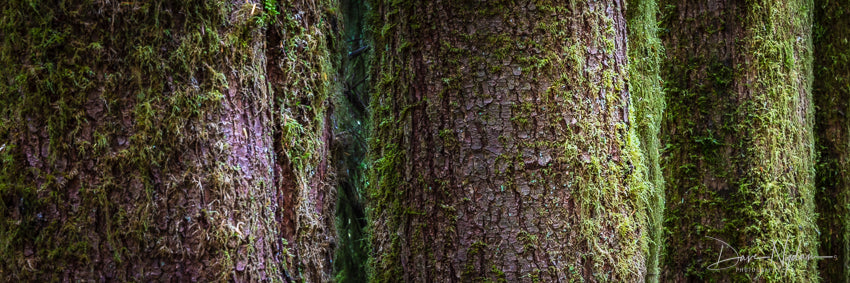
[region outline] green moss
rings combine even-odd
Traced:
[[[627,12],[630,66],[629,71],[629,89],[631,96],[630,104],[634,106],[630,114],[634,119],[634,129],[640,145],[640,154],[633,159],[644,161],[634,164],[639,175],[644,177],[643,183],[646,189],[642,191],[635,191],[641,201],[641,209],[646,210],[646,222],[648,226],[648,248],[645,252],[647,273],[646,280],[650,282],[657,282],[660,274],[659,259],[665,241],[662,235],[662,228],[665,203],[664,194],[664,179],[662,175],[659,160],[659,132],[665,107],[661,78],[659,73],[663,47],[658,37],[656,14],[658,10],[655,0],[633,2],[629,4]],[[625,225],[621,233],[628,233],[628,225]]]
[[[233,91],[252,103],[262,104],[273,100],[263,84],[265,59],[262,54],[263,26],[271,25],[278,13],[276,1],[263,1],[264,6],[220,1],[146,2],[116,2],[105,6],[89,1],[5,1],[0,6],[0,45],[0,79],[0,148],[0,159],[4,163],[0,178],[0,269],[4,277],[26,280],[63,278],[63,270],[100,262],[91,256],[105,250],[119,267],[136,265],[138,261],[161,260],[170,265],[181,259],[170,257],[176,254],[188,257],[208,251],[213,266],[206,271],[209,280],[231,278],[231,269],[240,256],[239,246],[254,246],[256,239],[241,234],[238,229],[218,225],[233,217],[223,204],[192,208],[166,208],[168,198],[192,198],[184,190],[204,192],[206,200],[254,204],[260,196],[234,196],[232,190],[240,184],[254,188],[271,186],[261,180],[250,184],[237,181],[241,169],[215,162],[203,170],[183,160],[183,154],[196,152],[201,144],[208,160],[224,159],[231,147],[221,137],[221,127],[209,121],[216,119],[227,91]],[[281,110],[286,139],[318,136],[322,127],[324,100],[332,87],[321,80],[299,81],[312,96],[297,93],[308,104],[290,107],[297,94],[281,93],[281,102],[289,110]],[[171,242],[178,233],[158,224],[165,212],[189,215],[185,223],[207,222],[212,224],[198,231],[210,236],[195,252],[182,252]],[[304,176],[317,164],[316,143],[289,144],[287,152]],[[314,48],[320,56],[321,46],[301,36],[281,44],[284,49]],[[30,164],[26,146],[44,146],[48,155],[37,157],[48,165]],[[317,74],[324,74],[331,63],[315,59]],[[283,20],[283,30],[300,30],[302,24]],[[268,275],[280,275],[282,271],[269,264]],[[125,273],[123,280],[145,280]],[[143,254],[153,254],[153,259],[138,259]],[[271,104],[257,107],[267,111]]]
[[[398,233],[406,223],[415,223],[423,218],[406,212],[410,197],[426,190],[434,181],[406,175],[405,168],[414,161],[409,159],[410,143],[417,144],[426,139],[410,141],[411,119],[427,119],[438,125],[444,105],[452,106],[449,110],[463,112],[465,98],[475,102],[492,97],[468,82],[476,82],[479,69],[485,76],[494,76],[501,72],[509,76],[515,73],[533,78],[528,83],[548,85],[539,95],[526,85],[511,86],[518,97],[540,97],[535,101],[516,101],[511,108],[511,121],[518,133],[540,121],[563,122],[566,126],[553,131],[557,133],[555,140],[526,142],[516,138],[517,133],[509,132],[495,139],[510,151],[494,155],[496,171],[491,178],[500,182],[496,193],[521,195],[525,184],[539,188],[550,185],[569,192],[576,200],[575,214],[584,221],[577,229],[576,244],[591,252],[567,256],[566,262],[592,261],[591,270],[611,269],[611,274],[599,274],[600,278],[631,278],[635,272],[631,259],[642,258],[646,240],[641,236],[645,222],[644,211],[639,209],[638,198],[647,190],[640,175],[632,173],[631,164],[637,162],[640,142],[626,122],[613,123],[603,122],[600,117],[613,117],[617,111],[629,111],[628,101],[617,95],[626,90],[626,68],[612,69],[601,79],[588,66],[599,62],[586,63],[591,47],[607,54],[614,54],[616,30],[609,28],[582,31],[581,35],[568,33],[575,28],[568,18],[553,17],[537,21],[545,23],[529,26],[533,33],[541,32],[546,40],[523,38],[515,34],[478,31],[474,32],[443,30],[437,24],[421,23],[419,18],[408,21],[403,17],[421,13],[410,1],[376,3],[383,13],[372,19],[376,46],[386,46],[376,49],[373,77],[379,78],[372,96],[374,129],[371,144],[373,161],[369,179],[370,215],[386,226],[372,242],[382,244],[379,262],[373,264],[377,281],[398,281],[402,272],[397,260],[409,254],[423,255],[425,263],[432,263],[432,251],[398,238]],[[438,32],[440,40],[428,54],[444,60],[427,64],[421,72],[438,74],[443,83],[435,88],[441,92],[436,98],[425,94],[421,101],[414,101],[411,85],[423,75],[410,67],[417,58],[397,47],[410,45],[411,50],[425,46],[408,37],[407,25],[432,26],[419,33]],[[453,17],[492,18],[519,25],[522,20],[504,12],[517,7],[507,2],[482,4],[460,0],[445,9],[459,12]],[[599,239],[600,226],[615,230],[614,237],[637,239],[637,245],[609,249],[605,239]],[[505,274],[487,270],[492,263],[469,260],[461,266],[481,268],[485,270],[466,270],[480,276],[482,280],[494,280]],[[472,178],[459,176],[449,184],[447,193],[425,195],[450,199],[460,193],[454,191],[473,182]],[[551,14],[560,15],[570,12],[565,5],[543,1],[536,3],[541,15]],[[544,240],[540,234],[526,231],[523,238],[530,253],[535,253]],[[558,203],[545,201],[535,213],[550,217],[566,209]],[[417,133],[427,137],[434,136],[445,141],[460,138],[461,133],[438,129],[433,133]],[[609,16],[600,10],[569,16],[598,20],[602,26]],[[485,124],[502,118],[485,111],[474,111],[475,121]],[[559,271],[546,268],[530,275],[537,279],[548,278]],[[550,162],[530,163],[526,159],[542,158],[538,151],[551,151]],[[604,92],[605,110],[594,109],[596,95]],[[611,147],[625,152],[616,158],[608,154]],[[452,207],[451,211],[464,211],[460,206],[438,203],[439,207]],[[529,195],[546,196],[549,190],[536,190]],[[439,235],[452,244],[456,234]],[[439,232],[452,231],[455,227],[450,223]],[[545,74],[564,74],[551,80]],[[630,260],[612,260],[614,254]],[[459,148],[447,146],[447,151],[454,152]],[[527,149],[535,154],[527,154],[518,149]],[[585,31],[590,39],[582,41]],[[410,117],[412,112],[422,116]]]

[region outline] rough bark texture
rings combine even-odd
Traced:
[[[811,91],[811,2],[802,0],[786,1],[712,1],[662,0],[664,33],[661,37],[668,53],[663,75],[667,83],[667,108],[662,137],[666,147],[662,162],[667,183],[667,204],[666,227],[670,232],[662,282],[751,280],[755,278],[784,282],[816,280],[818,275],[815,260],[784,262],[773,259],[739,263],[736,267],[769,270],[764,272],[750,272],[733,269],[714,271],[706,269],[718,259],[722,244],[708,236],[725,241],[742,255],[766,256],[795,254],[817,255],[817,237],[814,206],[814,174],[813,121]],[[723,258],[732,257],[727,246]],[[734,266],[734,261],[716,267]]]
[[[627,75],[625,9],[622,1],[597,1],[564,3],[560,1],[374,1],[374,16],[371,26],[376,45],[372,77],[376,87],[371,102],[375,130],[372,138],[373,162],[369,183],[373,254],[374,281],[438,282],[477,281],[550,282],[573,280],[626,282],[642,280],[645,274],[646,231],[639,199],[646,188],[634,167],[640,152],[631,125]]]
[[[0,164],[0,281],[213,281],[224,280],[255,281],[291,277],[320,282],[329,279],[333,232],[331,228],[335,196],[325,181],[330,177],[326,162],[328,129],[324,124],[328,93],[334,91],[324,67],[331,63],[325,35],[333,35],[322,8],[335,2],[296,1],[279,6],[250,1],[10,1],[0,5]],[[266,36],[266,28],[278,31],[276,36]],[[280,84],[270,88],[267,77]],[[297,75],[281,77],[284,72]]]
[[[818,109],[816,116],[816,127],[820,157],[817,169],[817,199],[821,237],[821,254],[828,256],[838,256],[837,260],[823,261],[819,263],[820,273],[825,282],[850,282],[850,214],[850,170],[850,121],[847,116],[850,111],[850,3],[842,1],[815,0],[814,63],[814,78],[813,93],[815,103]]]
[[[662,43],[658,37],[658,28],[656,16],[659,11],[655,0],[638,0],[629,2],[627,12],[629,71],[629,89],[634,107],[634,123],[636,132],[640,140],[640,147],[643,161],[636,164],[636,169],[645,177],[646,193],[640,198],[644,202],[642,206],[646,209],[648,241],[649,250],[646,256],[647,273],[645,280],[651,282],[657,282],[660,274],[659,265],[659,257],[664,243],[663,232],[663,216],[665,204],[664,181],[659,161],[659,131],[665,106],[660,71],[662,55],[664,54]]]

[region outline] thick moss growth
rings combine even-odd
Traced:
[[[664,181],[659,161],[659,152],[660,148],[659,133],[665,105],[660,71],[663,47],[658,37],[658,29],[656,16],[658,9],[655,0],[629,1],[627,13],[629,46],[628,50],[629,62],[629,89],[634,112],[634,128],[640,140],[640,147],[643,161],[636,163],[636,170],[640,171],[645,179],[646,187],[645,194],[641,196],[646,213],[649,251],[646,256],[647,275],[646,281],[657,282],[660,274],[659,257],[663,248],[664,238],[662,234],[663,216],[665,204],[664,194]]]

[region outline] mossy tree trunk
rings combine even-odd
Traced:
[[[332,78],[333,15],[326,14],[334,1],[290,1],[282,6],[254,1],[9,1],[0,3],[0,200],[0,277],[4,281],[255,281],[286,278],[325,281],[330,275],[334,194],[330,188],[327,158],[329,130],[324,121],[328,111],[327,94],[336,90]]]
[[[850,282],[850,214],[850,162],[850,119],[846,116],[850,111],[850,4],[846,1],[834,1],[820,0],[815,2],[814,61],[814,77],[813,94],[816,107],[817,135],[820,158],[817,170],[817,199],[821,245],[821,254],[828,256],[838,256],[837,260],[820,261],[820,273],[825,282]]]
[[[293,279],[308,282],[329,282],[333,277],[333,262],[336,246],[336,210],[337,201],[336,180],[332,148],[334,144],[335,128],[331,119],[334,111],[334,98],[342,90],[339,76],[341,44],[340,40],[343,24],[339,11],[340,5],[339,0],[290,0],[286,1],[264,1],[265,5],[279,8],[279,15],[271,18],[266,33],[267,84],[273,91],[273,108],[276,163],[274,167],[276,186],[283,195],[279,199],[277,223],[282,228],[281,236],[289,242],[290,248],[287,260]]]
[[[621,0],[566,4],[559,1],[536,1],[532,2],[439,0],[435,1],[373,1],[374,17],[370,26],[376,43],[372,77],[375,87],[371,101],[374,130],[371,147],[374,155],[369,179],[370,213],[372,223],[373,279],[380,282],[533,281],[638,281],[645,277],[644,254],[647,249],[644,211],[638,198],[646,192],[642,177],[634,168],[640,153],[630,121],[630,99],[626,80],[627,70],[625,5]]]
[[[640,141],[640,147],[643,157],[641,162],[635,164],[636,168],[646,179],[645,195],[641,198],[645,203],[641,206],[646,208],[648,241],[649,250],[646,256],[647,273],[645,280],[651,282],[657,282],[660,274],[659,259],[664,242],[663,231],[663,216],[665,204],[664,181],[659,161],[660,140],[659,133],[665,105],[660,71],[663,47],[658,36],[658,28],[656,16],[658,12],[657,2],[653,0],[629,1],[627,12],[629,71],[629,88],[634,108],[634,126]]]
[[[772,269],[767,272],[738,272],[733,268],[720,271],[707,270],[717,261],[722,245],[714,237],[727,243],[743,255],[769,256],[773,252],[818,255],[814,205],[814,181],[813,114],[811,92],[811,2],[803,0],[781,1],[711,1],[661,0],[664,18],[662,24],[666,31],[662,36],[668,58],[663,69],[667,92],[667,108],[663,130],[663,143],[667,146],[662,159],[667,187],[666,227],[669,231],[667,253],[662,269],[664,282],[681,282],[687,280],[745,280],[757,277],[771,281],[814,281],[818,276],[815,260],[783,262],[772,259],[737,264],[737,268]],[[715,268],[734,266],[734,262],[728,262]],[[724,258],[732,257],[726,246]]]

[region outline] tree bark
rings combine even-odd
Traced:
[[[723,246],[711,237],[724,241],[743,255],[769,256],[775,253],[817,255],[817,229],[815,225],[813,122],[811,90],[811,1],[698,1],[662,0],[664,33],[662,37],[667,53],[663,76],[667,83],[667,101],[662,144],[666,145],[662,160],[667,186],[667,207],[666,226],[670,234],[662,273],[664,282],[703,281],[737,281],[741,280],[812,281],[818,278],[815,260],[783,262],[774,259],[754,261],[748,264],[731,261],[712,268],[731,267],[770,270],[763,272],[740,271],[734,268],[718,271],[708,270],[717,260]],[[722,258],[731,257],[728,245]]]
[[[837,259],[821,261],[818,266],[824,282],[850,282],[850,203],[850,173],[847,168],[850,164],[850,152],[848,146],[850,142],[850,122],[846,115],[850,109],[850,86],[850,29],[850,3],[839,1],[824,1],[815,1],[814,76],[813,94],[816,107],[816,128],[820,157],[817,169],[817,201],[821,246],[821,254],[825,256],[837,256]]]
[[[283,6],[264,6],[260,1],[75,1],[8,1],[0,5],[0,81],[0,281],[248,281],[301,279],[316,282],[329,279],[334,235],[333,207],[336,197],[329,184],[329,166],[326,161],[330,128],[323,122],[328,112],[327,96],[336,89],[325,66],[334,61],[327,51],[333,37],[331,16],[322,11],[336,2],[292,1]],[[309,58],[315,62],[301,63],[293,58]]]
[[[373,162],[369,181],[374,281],[450,282],[491,280],[512,282],[585,280],[590,281],[640,281],[645,274],[646,231],[638,196],[644,194],[643,180],[633,169],[640,154],[635,133],[631,128],[627,70],[625,6],[622,0],[565,4],[557,1],[517,2],[511,1],[436,1],[375,1],[372,27],[375,49],[372,78],[376,88],[371,99],[374,130],[372,140]]]

